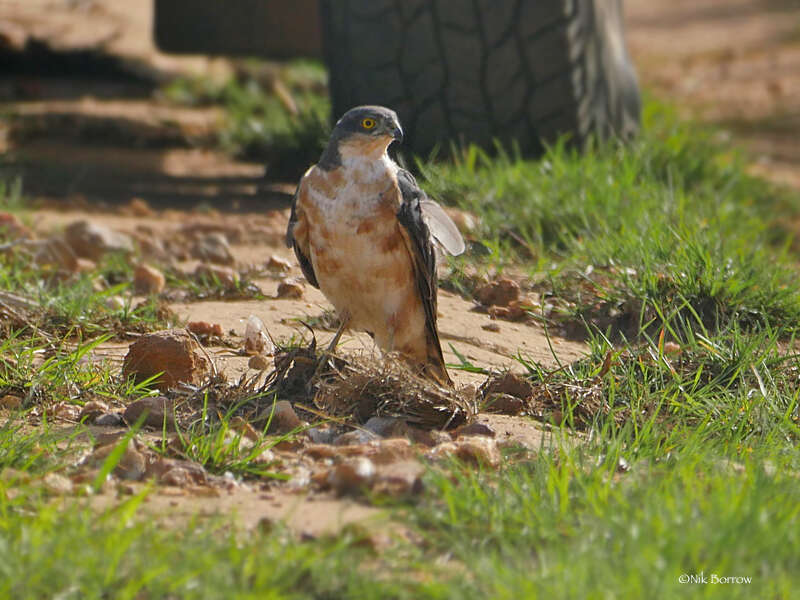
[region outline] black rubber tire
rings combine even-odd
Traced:
[[[636,75],[625,46],[621,0],[321,0],[323,47],[330,74],[330,85],[334,119],[359,104],[380,104],[396,109],[406,130],[407,144],[415,153],[426,155],[436,146],[448,151],[449,141],[474,142],[490,149],[497,138],[506,148],[516,144],[525,155],[541,153],[544,144],[554,142],[561,134],[569,134],[569,141],[582,145],[594,134],[602,138],[615,135],[628,139],[639,129],[640,99]]]

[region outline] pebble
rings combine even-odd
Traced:
[[[94,424],[98,426],[109,427],[117,427],[124,426],[125,423],[121,414],[113,412],[103,414],[99,415],[94,419]]]
[[[210,373],[211,366],[200,346],[186,330],[174,329],[141,336],[137,341],[130,345],[123,362],[123,377],[127,378],[132,377],[138,382],[162,373],[153,385],[162,390],[170,389],[181,382],[200,385]]]
[[[303,285],[293,280],[287,280],[280,283],[277,290],[277,298],[292,299],[301,299],[304,293]]]
[[[263,371],[269,368],[270,364],[269,360],[265,357],[261,355],[254,355],[249,359],[248,364],[248,368],[256,370]]]
[[[236,289],[239,283],[239,276],[231,267],[215,265],[202,264],[197,266],[194,272],[194,277],[198,279],[207,279],[216,280],[228,290]]]
[[[195,258],[216,264],[227,265],[233,265],[235,260],[231,252],[228,240],[223,233],[213,232],[204,235],[197,240],[191,250],[192,256]]]
[[[108,411],[109,409],[108,405],[102,401],[94,400],[90,400],[84,404],[79,414],[79,420],[85,420],[90,423],[95,421],[96,417]]]
[[[139,264],[134,271],[134,292],[138,294],[145,294],[145,295],[161,293],[165,287],[166,281],[164,274],[156,268],[146,264]]]
[[[275,403],[274,408],[267,409],[262,415],[262,419],[267,419],[271,418],[267,432],[271,434],[285,434],[302,426],[303,424],[292,407],[291,403],[285,400],[280,400]]]
[[[387,438],[394,437],[400,437],[405,436],[408,432],[408,425],[404,419],[393,417],[383,417],[373,416],[364,424],[364,428],[379,436]]]
[[[132,239],[125,234],[113,230],[105,226],[84,220],[74,222],[67,226],[64,233],[66,242],[78,257],[97,261],[107,254],[113,252],[129,253],[133,251]]]
[[[271,255],[266,264],[267,270],[278,273],[283,272],[288,272],[291,268],[291,263],[287,260],[283,258],[276,255]]]
[[[479,302],[485,306],[507,307],[511,302],[519,299],[520,293],[520,289],[519,284],[510,279],[500,279],[489,283],[481,287],[475,293],[475,297]]]
[[[334,439],[333,444],[337,446],[349,446],[363,444],[371,441],[380,439],[378,435],[370,431],[362,429],[357,429],[340,435]]]
[[[370,459],[363,457],[359,457],[344,462],[331,468],[327,476],[327,484],[335,491],[337,495],[342,495],[358,493],[372,484],[376,474],[376,467]]]
[[[156,397],[148,397],[137,400],[127,406],[122,417],[129,427],[137,423],[143,414],[146,414],[142,425],[160,429],[164,427],[166,419],[166,429],[169,431],[175,431],[175,401],[166,398],[162,396]]]

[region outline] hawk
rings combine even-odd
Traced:
[[[287,246],[293,248],[304,274],[311,285],[319,288],[336,309],[342,324],[331,345],[332,350],[345,328],[368,331],[382,352],[396,352],[423,375],[442,385],[453,385],[445,366],[437,328],[437,283],[435,242],[454,256],[464,251],[464,243],[458,230],[443,210],[422,191],[411,174],[397,165],[386,152],[392,141],[402,142],[403,132],[395,112],[381,106],[360,106],[347,111],[336,124],[319,162],[308,169],[299,182],[294,198],[286,238]]]

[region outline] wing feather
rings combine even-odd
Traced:
[[[433,239],[448,253],[453,256],[461,255],[465,250],[465,243],[457,227],[439,204],[429,198],[417,184],[413,176],[407,171],[401,169],[398,173],[398,181],[404,198],[414,198],[419,200],[422,215]]]
[[[447,373],[441,348],[436,321],[437,317],[437,284],[436,257],[429,228],[423,216],[421,205],[421,192],[410,174],[402,171],[408,178],[404,183],[399,175],[398,179],[403,200],[398,210],[397,217],[412,259],[416,283],[425,312],[428,343],[429,364],[425,367],[435,380],[442,384],[453,385]],[[409,186],[409,181],[414,184]]]
[[[287,247],[292,247],[305,277],[312,286],[319,288],[317,278],[310,257],[310,250],[308,238],[308,225],[303,207],[304,199],[307,192],[306,181],[307,172],[299,183],[292,201],[291,212],[285,240]]]

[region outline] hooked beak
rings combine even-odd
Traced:
[[[396,126],[391,127],[389,131],[390,134],[395,141],[402,143],[403,139],[403,129],[398,125],[394,125]]]

